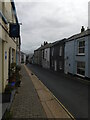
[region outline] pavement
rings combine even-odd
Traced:
[[[64,108],[63,106],[55,97],[46,87],[37,77],[36,75],[32,73],[32,71],[28,69],[25,65],[22,65],[21,73],[22,75],[22,81],[21,85],[18,89],[17,94],[16,92],[15,98],[12,104],[10,111],[12,114],[12,118],[65,118],[74,119],[72,115],[65,109]]]

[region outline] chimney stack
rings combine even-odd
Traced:
[[[85,30],[84,26],[82,26],[81,31],[82,32],[86,31]]]

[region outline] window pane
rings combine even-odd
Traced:
[[[62,46],[60,46],[59,55],[62,56]]]
[[[85,53],[85,48],[79,48],[79,53]]]
[[[83,53],[84,55],[85,51],[85,41],[79,41],[78,48],[78,53],[82,54]]]
[[[84,75],[85,77],[85,62],[77,62],[77,74]]]
[[[79,43],[79,47],[84,47],[85,45],[85,41],[80,41]]]

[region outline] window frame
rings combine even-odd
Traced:
[[[54,46],[52,49],[52,57],[54,54]]]
[[[59,49],[59,56],[62,56],[62,46],[60,46]]]
[[[85,62],[81,61],[77,61],[77,71],[77,75],[84,77],[85,77]],[[84,74],[78,73],[78,71],[83,72],[84,72]],[[82,65],[84,62],[84,66]],[[79,66],[78,67],[78,65],[79,65]],[[80,71],[80,70],[81,70],[82,71]]]
[[[85,55],[85,40],[81,40],[81,41],[78,41],[78,55]],[[81,44],[79,43],[84,42],[84,45],[82,46],[79,45]],[[84,49],[84,52],[80,52],[80,49]]]

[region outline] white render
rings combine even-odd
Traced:
[[[45,48],[44,51],[44,60],[42,56],[42,65],[44,68],[48,68],[49,70],[50,66],[50,48]]]

